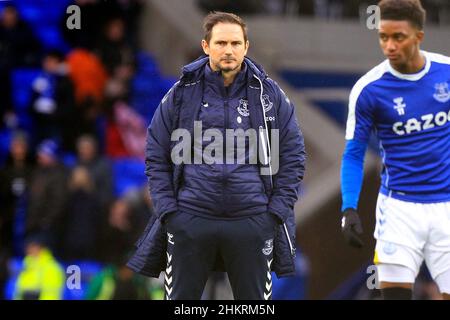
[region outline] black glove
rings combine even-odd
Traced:
[[[363,242],[360,237],[363,232],[361,221],[356,210],[352,209],[353,208],[349,208],[344,211],[342,221],[342,232],[347,243],[352,246],[357,248],[361,248],[363,246]]]

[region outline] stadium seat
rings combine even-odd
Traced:
[[[7,156],[9,152],[9,148],[11,139],[11,133],[9,130],[5,129],[1,130],[0,131],[0,165],[2,165],[6,160]]]
[[[143,52],[139,52],[136,57],[137,61],[137,72],[131,84],[131,93],[130,102],[131,106],[145,118],[149,123],[153,115],[161,100],[167,92],[176,81],[176,78],[163,78],[160,74],[157,64],[153,57]]]
[[[39,39],[46,50],[52,50],[56,49],[62,51],[60,52],[66,53],[71,49],[65,42],[60,32],[58,27],[54,26],[44,27],[46,26],[40,26],[40,28],[36,30],[36,35]]]
[[[21,0],[16,3],[20,15],[31,27],[36,34],[45,49],[57,49],[66,53],[69,49],[69,46],[64,41],[60,31],[61,22],[68,6],[74,2],[70,0],[49,1],[47,0]]]
[[[32,95],[32,84],[35,78],[37,78],[41,72],[41,69],[27,68],[22,69],[14,69],[11,75],[12,91],[12,98],[15,112],[18,118],[19,122],[19,127],[24,130],[28,132],[32,132],[33,128],[32,120],[29,112],[29,108],[31,103]]]
[[[61,160],[64,165],[68,168],[74,168],[77,162],[77,158],[76,154],[72,153],[65,153],[61,156]]]
[[[32,82],[43,72],[39,69],[24,68],[22,69],[14,69],[11,75],[12,90],[12,94],[13,104],[16,112],[20,112],[23,111],[27,112],[31,102],[32,94]]]
[[[139,159],[126,158],[124,159],[117,159],[113,161],[113,167],[115,186],[115,195],[119,197],[131,188],[139,188],[146,183],[146,177],[144,174],[145,167],[143,161]]]
[[[12,300],[14,296],[15,284],[18,276],[20,272],[23,268],[23,259],[20,257],[14,257],[9,260],[8,267],[9,272],[10,276],[5,286],[4,290],[4,294],[5,300]]]

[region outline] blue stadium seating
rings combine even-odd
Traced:
[[[68,168],[74,168],[77,162],[77,158],[76,154],[72,153],[64,153],[61,157],[61,162]]]
[[[17,280],[17,278],[20,272],[23,268],[23,259],[18,257],[16,257],[9,260],[8,267],[10,274],[10,276],[5,286],[4,290],[4,294],[5,300],[12,300],[13,298],[15,288],[15,284]]]
[[[28,107],[30,106],[32,95],[32,82],[43,72],[39,69],[22,68],[24,69],[15,69],[12,73],[11,77],[12,89],[12,98],[14,106],[16,112],[28,112]]]
[[[280,73],[283,78],[288,82],[295,87],[300,89],[305,88],[322,88],[326,87],[341,88],[351,88],[361,76],[360,74],[349,73],[341,72],[329,72],[292,70],[282,70]]]
[[[13,71],[11,75],[12,91],[12,98],[15,111],[19,121],[19,127],[27,131],[28,132],[32,132],[33,126],[32,120],[30,116],[29,109],[31,101],[32,95],[32,83],[36,77],[38,77],[42,71],[38,69],[28,69],[17,69]]]
[[[11,133],[9,130],[5,129],[1,130],[0,131],[0,167],[6,160],[7,156],[9,152],[9,148],[11,139]]]
[[[148,123],[149,123],[162,98],[170,88],[177,80],[173,78],[165,78],[161,76],[156,62],[152,56],[144,52],[140,52],[136,55],[137,65],[137,72],[131,84],[131,92],[130,103],[133,108],[144,117]]]
[[[331,72],[292,70],[281,70],[280,74],[284,80],[285,80],[294,87],[300,90],[305,89],[315,89],[338,88],[350,90],[359,78],[359,74],[340,72]],[[312,102],[323,112],[337,122],[341,127],[345,127],[347,115],[347,101],[329,101],[313,100]]]
[[[67,7],[73,3],[73,0],[60,0],[56,1],[52,0],[21,0],[19,1],[14,1],[14,3],[17,8],[22,19],[26,21],[36,33],[36,35],[42,43],[44,49],[58,49],[64,52],[68,51],[69,47],[64,41],[60,31],[60,27],[63,18],[66,14]],[[0,11],[8,3],[6,2],[0,2]]]
[[[68,52],[70,48],[64,40],[58,27],[56,26],[41,26],[36,30],[36,35],[39,39],[43,45],[46,50],[58,49],[64,53]]]
[[[145,166],[143,161],[139,159],[129,158],[124,158],[122,159],[117,159],[113,161],[113,167],[115,186],[115,195],[119,197],[131,188],[139,188],[146,184],[147,180],[145,174],[144,175]]]

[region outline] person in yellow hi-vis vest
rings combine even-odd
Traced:
[[[62,300],[65,282],[65,274],[63,269],[53,256],[50,250],[46,247],[41,239],[34,238],[26,243],[26,255],[23,262],[24,267],[18,277],[15,288],[14,299],[21,300]]]

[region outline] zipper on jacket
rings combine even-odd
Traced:
[[[225,215],[227,213],[225,208],[227,207],[226,194],[227,183],[228,175],[226,160],[226,155],[227,147],[225,142],[224,147],[223,154],[224,160],[223,158],[222,173],[222,198],[224,211]],[[226,98],[224,102],[224,109],[225,114],[224,121],[224,132],[226,138],[226,131],[228,127],[229,118],[228,109],[228,93],[226,93]]]
[[[265,162],[268,161],[270,176],[270,181],[273,189],[272,170],[270,160],[271,154],[267,124],[266,115],[263,102],[263,85],[262,81],[258,76],[254,75],[255,78],[259,81],[260,85],[260,101],[263,112],[264,122],[264,129],[265,136],[262,131],[263,127],[260,125],[260,134],[262,141]],[[289,233],[287,229],[286,223],[283,223],[284,231],[286,237],[290,248],[291,254],[293,257],[295,254],[295,250],[292,244]]]
[[[265,139],[264,129],[263,126],[259,126],[259,132],[261,143],[263,149],[264,161],[264,165],[268,165],[269,163],[269,159],[267,153],[267,143]]]
[[[260,100],[261,106],[263,113],[264,128],[265,138],[263,141],[266,141],[263,148],[267,148],[268,165],[269,169],[269,174],[271,186],[273,189],[273,184],[272,169],[270,161],[271,159],[271,150],[269,140],[269,135],[267,125],[266,113],[264,108],[263,97],[263,85],[262,81],[258,76],[254,75],[253,75],[258,81],[260,85]]]

